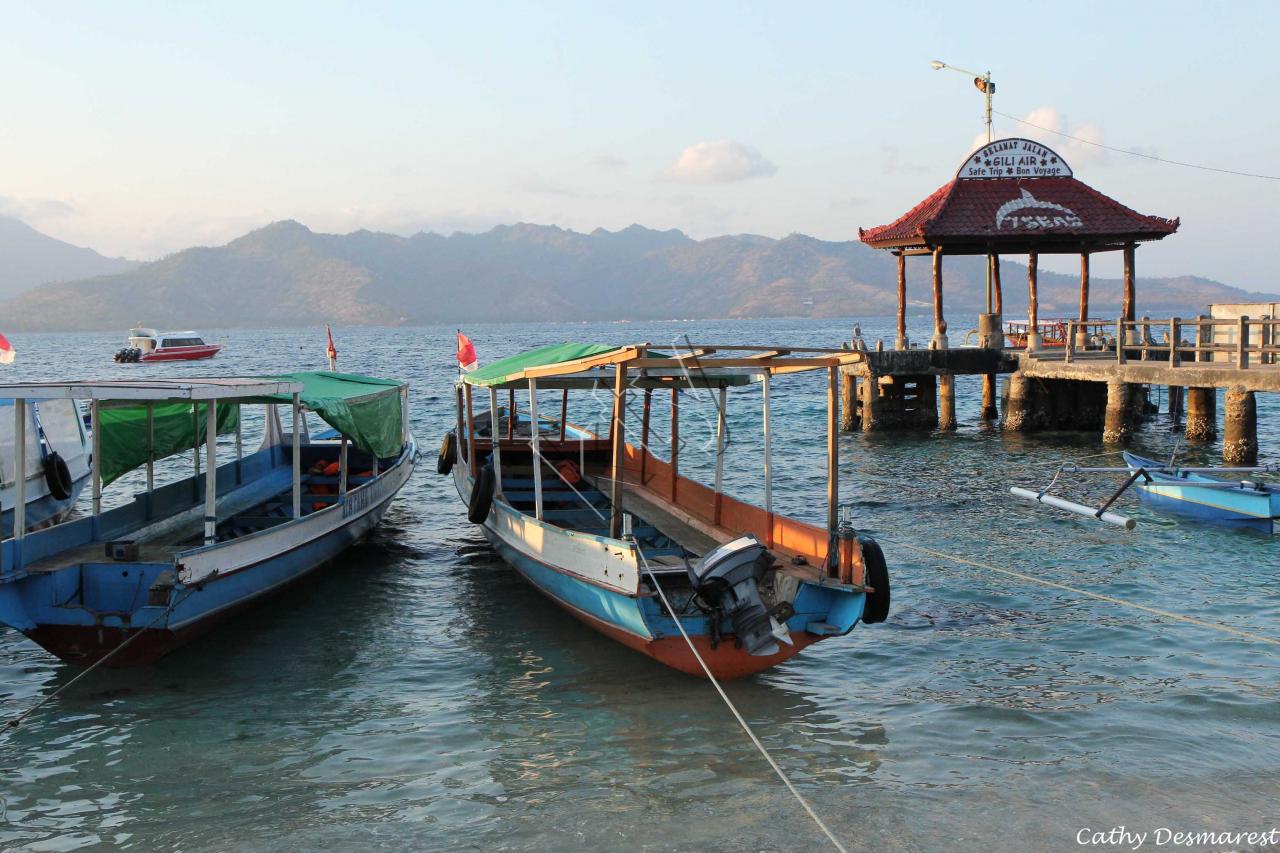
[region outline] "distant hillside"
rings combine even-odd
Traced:
[[[40,287],[0,304],[0,314],[10,330],[119,329],[138,322],[166,326],[232,327],[487,321],[887,315],[896,309],[896,264],[892,256],[855,242],[827,242],[801,235],[775,239],[741,234],[696,241],[677,231],[655,231],[635,225],[617,232],[580,233],[551,226],[516,224],[477,234],[399,236],[366,231],[343,235],[318,234],[291,220],[258,229],[222,247],[190,249],[126,272]],[[1139,311],[1152,314],[1195,313],[1210,301],[1243,301],[1260,296],[1210,280],[1190,276],[1168,279],[1139,278]],[[980,258],[945,258],[944,265],[947,316],[972,315],[981,307],[984,289]],[[1073,313],[1079,284],[1074,276],[1041,273],[1042,317]],[[1003,269],[1006,317],[1026,312],[1025,267],[1007,262]],[[928,259],[910,260],[908,298],[917,308],[930,304]],[[1118,313],[1120,282],[1095,279],[1091,306],[1096,317]]]
[[[43,234],[17,219],[0,216],[0,299],[13,297],[38,285],[49,282],[81,279],[93,276],[124,272],[136,268],[139,263],[119,258],[108,258],[90,249],[78,247]]]

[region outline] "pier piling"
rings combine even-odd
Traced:
[[[1185,439],[1189,442],[1200,443],[1212,441],[1217,436],[1216,415],[1216,388],[1191,387],[1186,389],[1186,408]]]
[[[955,376],[950,374],[939,375],[937,382],[938,388],[938,429],[946,431],[952,431],[958,428],[955,411]]]
[[[1126,443],[1131,435],[1133,415],[1133,389],[1131,385],[1120,380],[1112,379],[1107,382],[1107,396],[1104,421],[1103,440],[1105,444]]]
[[[845,372],[841,378],[840,413],[840,427],[842,431],[849,432],[858,429],[860,420],[857,402],[857,377],[849,372]]]
[[[997,404],[997,377],[995,373],[983,374],[982,381],[982,398],[981,419],[989,421],[999,420],[999,414]]]
[[[1257,429],[1256,404],[1254,392],[1246,390],[1240,385],[1227,390],[1225,397],[1225,422],[1223,446],[1224,461],[1229,465],[1251,466],[1257,463]]]
[[[1032,389],[1030,381],[1020,372],[1015,372],[1009,377],[1008,396],[1005,406],[1003,429],[1010,431],[1023,431],[1028,428]]]

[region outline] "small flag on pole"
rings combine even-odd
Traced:
[[[327,347],[327,357],[329,361],[330,371],[336,370],[336,362],[338,353],[334,342],[330,326],[326,323]]]
[[[469,338],[458,330],[457,333],[457,358],[461,371],[468,372],[475,370],[477,366],[477,360],[475,348]]]
[[[0,333],[0,364],[12,364],[16,357],[16,352],[5,336]]]

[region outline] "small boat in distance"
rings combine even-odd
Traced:
[[[677,357],[651,352],[648,347],[560,343],[506,359],[463,375],[456,384],[456,427],[445,436],[436,470],[452,475],[457,492],[495,550],[535,588],[578,619],[616,641],[688,674],[728,679],[748,676],[786,660],[816,641],[849,633],[859,623],[883,622],[889,610],[889,576],[879,544],[838,519],[838,368],[866,356],[856,351],[703,345]],[[821,370],[828,384],[826,525],[819,526],[774,513],[768,400],[772,375]],[[729,389],[760,384],[764,409],[764,507],[754,507],[723,492],[723,465],[728,445],[725,412]],[[678,407],[681,394],[691,392],[716,403],[715,482],[711,488],[679,473]],[[611,433],[602,436],[568,422],[569,390],[588,391],[589,401],[612,400]],[[669,461],[656,458],[648,448],[653,392],[671,395],[673,449]],[[627,397],[644,395],[639,440],[625,432]],[[559,418],[538,413],[538,391],[561,391]],[[529,407],[523,413],[515,407],[516,389],[528,390]],[[487,391],[488,411],[475,413],[473,394]]]
[[[127,346],[116,353],[113,359],[118,363],[131,363],[206,359],[215,356],[223,347],[219,344],[207,344],[196,331],[160,332],[151,328],[139,327],[130,330]]]
[[[92,421],[92,512],[32,534],[21,523],[0,544],[0,619],[66,661],[89,665],[105,658],[110,666],[149,663],[312,572],[370,533],[414,470],[417,450],[408,428],[407,385],[396,381],[327,372],[236,379],[97,381],[0,385],[0,395],[18,401],[10,415],[22,416],[25,406],[63,400],[88,399]],[[102,487],[129,472],[146,467],[146,488],[112,509],[103,508]],[[263,405],[265,412],[262,445],[246,455],[243,450],[240,409],[245,404]],[[155,461],[191,452],[191,475],[166,484],[155,484]],[[336,431],[332,438],[312,438],[305,422],[310,411]],[[225,446],[219,463],[218,436],[234,434],[234,451]],[[22,513],[25,479],[17,478],[17,511]],[[280,406],[293,412],[287,431],[281,423]]]
[[[1141,501],[1151,506],[1217,524],[1256,529],[1266,533],[1274,533],[1276,521],[1280,518],[1280,487],[1253,480],[1232,481],[1177,467],[1125,451],[1123,457],[1131,473],[1145,472],[1135,483]],[[1267,467],[1244,469],[1249,472],[1266,472]],[[1220,469],[1225,473],[1231,473],[1231,469]]]
[[[26,446],[21,473],[25,481],[22,522],[27,531],[58,523],[75,504],[90,475],[90,450],[85,428],[74,400],[43,400],[25,408],[21,419],[22,441],[17,438],[16,403],[13,399],[0,399],[0,539],[13,535],[18,491],[19,460],[16,448],[20,443]]]

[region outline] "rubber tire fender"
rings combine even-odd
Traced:
[[[456,461],[456,437],[455,432],[451,430],[446,433],[442,441],[438,456],[437,465],[437,474],[446,475],[450,473]]]
[[[480,468],[474,483],[468,506],[468,520],[475,524],[483,524],[489,515],[492,507],[496,484],[496,477],[492,465],[486,465]]]
[[[56,500],[67,500],[72,496],[73,482],[67,463],[56,451],[52,451],[44,458],[44,478],[50,494]]]
[[[865,584],[875,590],[867,594],[861,621],[867,624],[883,623],[889,614],[891,597],[889,574],[883,552],[877,541],[869,537],[859,537],[865,568]]]

